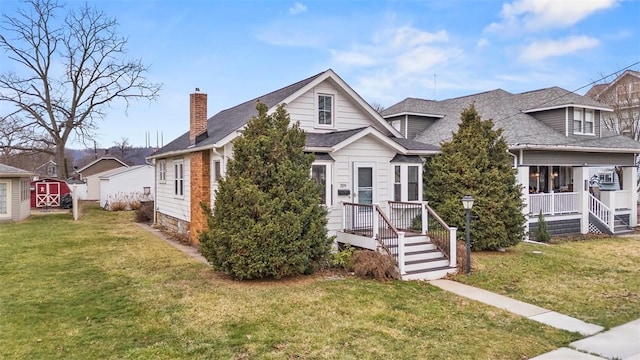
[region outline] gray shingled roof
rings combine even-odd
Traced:
[[[14,167],[0,163],[0,177],[6,178],[11,177],[29,177],[33,174],[32,173],[28,171]]]
[[[473,104],[482,119],[492,119],[496,128],[503,128],[503,134],[510,146],[523,145],[546,145],[551,146],[564,145],[581,147],[635,149],[640,149],[640,143],[626,137],[609,133],[603,134],[602,138],[568,138],[525,112],[532,109],[552,108],[570,105],[578,105],[602,108],[609,107],[593,100],[557,87],[553,87],[519,94],[512,94],[500,89],[472,95],[435,102],[430,100],[424,100],[408,98],[382,112],[384,117],[401,112],[432,114],[439,113],[444,115],[425,131],[417,135],[414,140],[429,144],[439,144],[452,138],[452,132],[457,131],[462,110]]]
[[[308,147],[330,147],[334,146],[367,128],[368,127],[363,127],[355,129],[325,133],[306,133],[306,141],[305,145]]]
[[[256,104],[258,100],[263,103],[270,109],[323,74],[323,72],[267,94],[255,98],[228,109],[221,111],[208,119],[207,128],[209,136],[205,139],[196,144],[199,146],[205,146],[214,144],[239,129],[247,123],[252,117],[257,115]],[[188,148],[190,144],[189,139],[189,131],[188,131],[154,153],[153,156],[176,151],[184,150]],[[188,120],[183,123],[188,124]]]

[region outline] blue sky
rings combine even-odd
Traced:
[[[129,37],[129,55],[150,65],[149,79],[164,84],[158,102],[133,102],[126,113],[122,104],[114,104],[106,119],[100,123],[97,138],[98,145],[105,147],[124,137],[137,146],[145,145],[145,133],[150,131],[152,144],[156,145],[156,133],[162,133],[165,144],[188,130],[189,114],[188,95],[197,87],[209,95],[209,115],[331,68],[367,100],[387,107],[407,97],[443,99],[501,88],[515,93],[553,86],[576,90],[602,77],[640,61],[640,0],[529,0],[329,1],[258,1],[154,0],[104,1],[89,2],[119,20],[119,34]],[[0,11],[9,13],[21,4],[13,0],[0,0]],[[70,0],[67,5],[76,6],[81,2]],[[587,87],[576,91],[582,95]]]

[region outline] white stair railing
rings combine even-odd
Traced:
[[[598,219],[604,224],[613,232],[615,228],[615,222],[613,214],[611,210],[604,204],[594,196],[591,194],[589,194],[589,212]]]

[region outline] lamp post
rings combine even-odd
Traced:
[[[462,199],[462,203],[466,213],[466,275],[470,275],[471,271],[470,252],[471,248],[470,239],[470,211],[474,203],[474,198],[467,194]]]

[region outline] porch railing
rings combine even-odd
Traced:
[[[422,226],[423,204],[422,202],[409,202],[389,201],[389,217],[393,225],[398,229],[406,231],[419,232],[423,234],[427,234],[423,230]]]
[[[375,240],[380,248],[388,254],[394,257],[399,268],[400,274],[405,274],[404,247],[404,241],[405,233],[397,229],[391,221],[377,204],[370,204],[346,203],[343,203],[343,228],[345,232],[351,232],[370,237]]]
[[[563,192],[559,193],[551,193],[529,194],[529,213],[536,216],[541,210],[544,215],[551,215],[571,213],[575,213],[580,212],[579,205],[579,193],[575,192]]]
[[[426,211],[423,217],[426,220],[423,224],[424,230],[429,237],[431,241],[449,260],[449,267],[457,267],[457,228],[448,226],[435,211],[425,202],[424,207]]]
[[[615,222],[614,217],[611,210],[603,203],[590,193],[589,196],[589,212],[598,219],[604,224],[613,232],[615,227]]]

